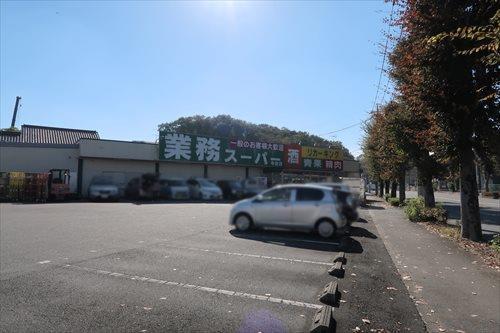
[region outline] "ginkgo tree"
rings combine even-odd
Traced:
[[[498,35],[494,36],[494,31],[498,31],[498,1],[457,0],[400,0],[401,15],[398,21],[403,30],[403,34],[391,57],[392,68],[391,73],[402,100],[414,114],[419,114],[421,119],[427,119],[430,125],[425,131],[419,131],[421,149],[435,153],[436,158],[444,162],[458,165],[461,188],[461,205],[462,237],[477,241],[481,240],[482,234],[478,200],[478,193],[474,162],[479,158],[488,158],[497,154],[491,149],[499,138],[500,124],[500,114],[498,106]]]

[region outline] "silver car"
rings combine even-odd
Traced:
[[[112,178],[104,175],[100,175],[94,177],[91,181],[88,191],[89,198],[92,200],[98,200],[96,199],[105,200],[115,200],[119,198],[120,192],[118,186],[114,183]]]
[[[223,198],[222,191],[216,184],[212,182],[207,179],[198,177],[199,178],[192,178],[187,181],[188,187],[189,185],[190,196],[192,199],[211,200],[220,200]]]
[[[328,238],[334,235],[337,230],[345,227],[348,221],[341,212],[342,207],[337,203],[331,188],[317,185],[309,185],[291,184],[277,186],[265,191],[254,197],[235,203],[230,212],[230,224],[235,226],[239,231],[246,231],[253,227],[273,227],[309,231],[315,231],[324,238]]]

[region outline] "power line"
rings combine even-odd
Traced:
[[[389,20],[389,24],[387,32],[387,36],[384,48],[382,64],[380,71],[377,87],[375,98],[371,109],[373,113],[374,109],[375,111],[376,102],[377,102],[380,89],[380,86],[383,74],[385,62],[387,54],[388,42],[389,44],[390,28],[392,23],[392,19],[394,10],[394,0],[392,3],[390,16]]]
[[[387,36],[384,48],[382,64],[380,71],[377,87],[375,98],[372,106],[371,113],[375,110],[375,106],[376,106],[380,89],[380,85],[381,83],[384,70],[385,61],[386,61],[388,45],[390,36],[390,32],[391,25],[393,21],[394,5],[394,0],[392,3],[390,15],[389,20],[389,24],[387,32]],[[318,135],[321,136],[330,135],[334,133],[340,132],[363,124],[370,120],[374,116],[371,114],[368,118],[359,122],[340,129]],[[388,75],[388,77],[388,81],[386,84],[386,88],[390,79]],[[384,90],[383,98],[385,98],[385,94],[386,92],[384,88]],[[401,28],[401,32],[398,40],[401,38],[402,30]]]
[[[383,93],[381,100],[382,105],[385,101],[385,96],[388,89],[389,84],[390,80],[390,76],[388,75],[387,74],[387,79]],[[396,45],[398,43],[402,36],[403,30],[403,28],[401,28],[400,31],[400,33],[396,41]]]
[[[329,135],[331,134],[345,130],[359,125],[363,123],[365,121],[361,121],[361,122],[356,123],[349,126],[345,127],[344,128],[329,132],[319,135],[321,136]]]

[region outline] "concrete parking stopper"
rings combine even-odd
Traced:
[[[338,290],[338,284],[336,281],[332,281],[327,284],[323,290],[319,298],[319,301],[327,305],[334,307],[339,307],[340,299],[340,293]]]
[[[335,321],[333,318],[333,307],[326,305],[318,309],[313,318],[313,322],[310,331],[312,333],[328,333],[335,332]]]
[[[340,252],[334,257],[333,262],[334,263],[341,262],[344,266],[346,263],[345,253],[344,252]]]
[[[344,270],[342,266],[342,262],[338,261],[339,262],[335,262],[334,264],[328,271],[329,274],[338,278],[343,278],[344,276]]]

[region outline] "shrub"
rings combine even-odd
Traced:
[[[399,206],[399,200],[398,198],[394,198],[390,197],[392,198],[388,198],[387,202],[388,200],[388,203],[392,206]]]
[[[384,200],[388,202],[389,198],[390,198],[390,194],[386,193],[385,195],[384,193]]]
[[[447,212],[444,208],[440,207],[437,207],[433,208],[425,208],[421,211],[420,216],[420,221],[437,222],[441,223],[445,223],[447,219]]]
[[[405,205],[404,211],[409,219],[414,222],[418,221],[421,222],[437,222],[442,223],[446,222],[447,218],[447,212],[440,204],[433,208],[425,208],[423,198],[419,197],[417,198],[408,199],[405,201],[406,207]]]
[[[495,250],[500,252],[500,234],[496,234],[490,242],[492,248]]]
[[[415,198],[407,199],[406,198],[404,211],[410,221],[414,222],[419,221],[420,217],[420,213],[424,208],[424,203],[423,198],[417,197],[419,198]]]

